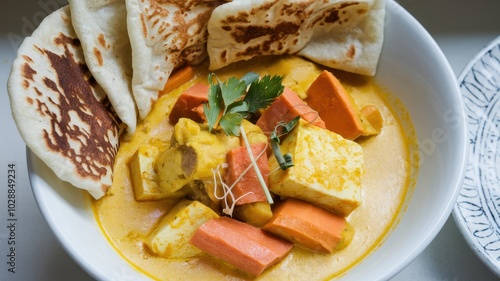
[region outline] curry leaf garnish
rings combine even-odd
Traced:
[[[244,118],[247,118],[251,114],[270,105],[284,90],[282,83],[283,78],[280,76],[272,76],[267,75],[259,80],[259,74],[250,72],[240,79],[233,77],[229,78],[226,82],[219,81],[215,74],[208,74],[208,80],[210,85],[208,97],[208,103],[204,103],[204,110],[210,131],[216,128],[219,124],[226,134],[231,135],[239,136],[239,126]]]
[[[278,123],[272,132],[270,136],[271,146],[276,159],[280,167],[280,169],[285,170],[289,168],[294,166],[292,155],[289,153],[283,155],[280,148],[280,137],[290,132],[295,126],[299,120],[301,116],[298,116],[293,119],[287,123],[282,122]]]

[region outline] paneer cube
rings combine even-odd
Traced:
[[[197,201],[183,199],[173,207],[161,221],[160,223],[150,235],[146,243],[147,247],[156,255],[167,258],[187,258],[200,255],[203,252],[189,243],[189,241],[197,229],[207,221],[219,217],[213,210]]]
[[[361,146],[355,142],[345,139],[337,134],[310,124],[301,119],[297,125],[285,138],[281,144],[283,154],[291,152],[295,166],[286,170],[280,170],[275,158],[271,157],[269,162],[271,171],[278,169],[279,170],[269,175],[269,182],[271,191],[283,197],[292,197],[304,200],[329,210],[342,216],[347,216],[362,203],[362,178],[364,171],[363,151]]]
[[[149,145],[145,145],[139,147],[129,163],[130,173],[134,191],[135,199],[139,201],[161,199],[165,197],[162,191],[156,182],[156,173],[154,169],[154,161],[161,151],[155,146]]]

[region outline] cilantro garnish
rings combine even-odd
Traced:
[[[258,73],[250,72],[240,79],[231,76],[227,82],[222,82],[213,74],[208,74],[208,80],[210,85],[208,97],[208,103],[204,104],[204,110],[210,132],[219,125],[224,130],[226,134],[231,135],[239,136],[240,132],[239,126],[244,118],[248,117],[253,113],[270,105],[284,90],[282,83],[283,78],[276,75],[272,77],[267,75],[260,79]]]

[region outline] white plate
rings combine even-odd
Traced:
[[[480,52],[476,56],[463,71],[459,79],[462,93],[468,117],[469,155],[468,163],[462,188],[453,211],[453,216],[466,241],[487,267],[500,278],[500,36]]]

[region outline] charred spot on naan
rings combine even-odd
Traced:
[[[95,136],[107,136],[109,129],[114,136],[118,135],[118,124],[108,109],[94,97],[91,87],[97,84],[86,65],[77,63],[68,49],[68,44],[80,45],[79,41],[60,34],[54,43],[63,45],[66,51],[63,57],[47,50],[43,50],[51,63],[52,68],[57,72],[58,81],[53,81],[48,78],[44,79],[45,85],[59,95],[59,100],[51,104],[59,109],[59,116],[54,112],[46,111],[41,108],[49,109],[45,104],[39,103],[39,113],[52,115],[51,131],[44,131],[46,146],[70,159],[77,168],[76,172],[83,177],[87,177],[98,180],[108,172],[103,166],[112,166],[118,147],[113,145],[105,138],[100,138]],[[72,125],[76,113],[78,120],[82,121],[86,126]],[[76,142],[80,148],[79,152],[71,142]]]
[[[349,17],[343,17],[340,15],[345,15],[348,13],[344,10],[345,11],[342,10],[351,6],[355,6],[359,5],[359,2],[352,2],[350,3],[344,3],[342,4],[338,7],[334,7],[330,9],[325,10],[322,15],[318,17],[318,21],[313,22],[313,26],[317,24],[323,24],[327,23],[330,24],[337,23],[340,25],[349,21]],[[357,9],[357,14],[362,14],[360,11],[365,11],[366,14],[366,9]]]
[[[383,35],[383,0],[335,1],[324,1],[302,0],[295,1],[277,0],[255,0],[250,2],[244,1],[234,1],[217,7],[212,14],[208,24],[209,37],[207,43],[207,48],[210,59],[210,70],[215,70],[228,65],[234,62],[246,60],[259,56],[290,54],[303,56],[323,65],[363,74],[373,75],[381,48],[381,39]]]
[[[30,85],[30,81],[32,82],[36,81],[34,79],[34,75],[38,74],[37,73],[30,65],[30,63],[33,63],[33,60],[28,56],[24,55],[23,58],[25,61],[26,59],[26,63],[23,64],[22,70],[22,74],[25,79],[24,80],[23,85],[25,89],[28,89]]]
[[[53,41],[54,45],[64,48],[64,54],[57,54],[46,48],[34,46],[41,56],[45,56],[50,64],[49,68],[56,73],[51,77],[41,74],[39,78],[33,60],[27,56],[23,56],[24,61],[22,69],[22,73],[25,83],[25,89],[29,89],[29,83],[38,81],[45,86],[42,91],[36,83],[32,86],[37,96],[27,96],[27,103],[35,107],[39,115],[47,117],[50,123],[45,126],[42,133],[45,149],[58,154],[71,161],[75,168],[75,172],[81,177],[98,181],[109,172],[107,167],[112,167],[118,148],[118,144],[110,141],[107,136],[118,137],[118,122],[107,99],[98,100],[93,93],[92,88],[96,86],[96,82],[85,64],[77,62],[70,50],[70,46],[74,48],[80,48],[80,41],[60,33]],[[102,186],[103,191],[110,186]]]
[[[208,37],[206,26],[214,8],[224,1],[190,0],[192,1],[158,0],[126,0],[129,32],[132,49],[133,67],[134,71],[132,81],[132,88],[140,119],[145,118],[158,98],[159,93],[164,87],[172,71],[184,65],[196,65],[202,62],[207,56],[205,45]]]
[[[263,24],[250,24],[249,18],[254,17],[260,12],[268,11],[280,2],[278,0],[273,2],[265,3],[252,9],[245,13],[241,12],[236,16],[230,16],[221,21],[221,29],[229,32],[234,41],[240,44],[247,44],[248,46],[245,50],[237,53],[237,57],[259,56],[265,54],[281,54],[289,51],[282,42],[289,36],[295,37],[299,36],[301,27],[304,21],[313,12],[307,9],[314,1],[299,3],[290,3],[281,7],[277,7],[279,13],[285,20],[281,20],[272,26],[268,18],[264,19]],[[265,37],[266,40],[253,45],[250,42],[255,39]],[[222,52],[220,59],[227,62],[227,52]],[[299,41],[295,39],[291,45],[296,45]],[[273,49],[271,44],[278,45]]]

